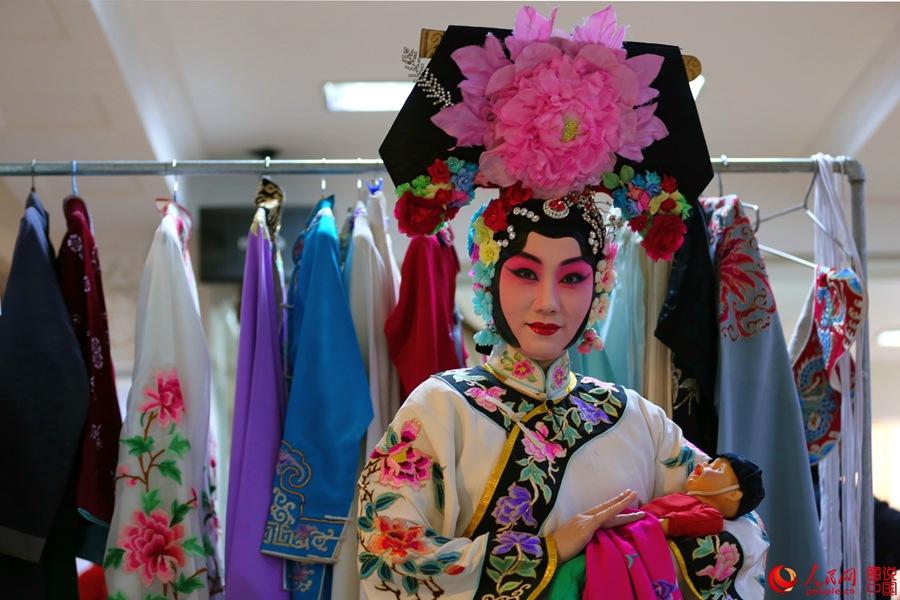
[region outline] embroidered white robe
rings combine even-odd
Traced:
[[[209,499],[208,440],[209,423],[210,361],[200,317],[196,284],[187,247],[190,221],[178,206],[170,202],[165,208],[146,261],[139,292],[133,377],[121,436],[116,485],[116,499],[104,566],[110,600],[143,600],[148,597],[187,600],[204,600],[215,595],[219,588],[214,536],[208,530],[217,524]]]

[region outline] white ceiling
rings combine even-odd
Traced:
[[[325,111],[321,87],[326,80],[402,80],[406,75],[399,59],[402,46],[416,46],[421,27],[442,28],[449,24],[510,26],[518,4],[501,2],[141,2],[1,0],[0,9],[0,162],[59,160],[238,158],[260,145],[281,148],[283,158],[373,158],[394,116],[386,113],[335,114]],[[900,127],[900,3],[751,3],[636,2],[614,4],[621,22],[630,24],[629,39],[676,44],[702,60],[707,82],[697,102],[710,152],[732,156],[807,156],[817,151],[857,156],[865,165],[869,249],[883,277],[900,277],[900,253],[896,231],[900,221],[898,147]],[[132,290],[157,219],[151,200],[167,191],[162,178],[81,178],[78,187],[91,204],[110,287]],[[798,202],[807,186],[808,176],[733,176],[724,178],[725,189],[770,211]],[[23,178],[0,179],[0,275],[10,256],[28,182]],[[812,246],[809,226],[797,217],[765,225],[760,235],[764,242],[807,256]],[[243,187],[223,178],[218,189],[207,181],[192,203],[243,202],[255,185],[249,177]],[[67,178],[39,180],[37,188],[51,209],[54,240],[63,235],[58,201],[70,189]],[[318,178],[291,178],[288,194],[292,202],[310,203],[318,197]],[[567,27],[603,4],[560,2],[558,24]],[[888,302],[878,314],[873,300],[872,328],[900,325]],[[355,178],[328,184],[350,199]],[[894,361],[900,356],[878,350],[876,358]],[[537,3],[543,13],[556,4]]]

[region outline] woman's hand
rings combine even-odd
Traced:
[[[581,552],[593,536],[596,530],[601,527],[612,528],[639,520],[646,514],[642,511],[621,515],[620,512],[638,497],[635,491],[627,490],[617,496],[595,507],[575,516],[561,526],[553,534],[557,549],[558,560],[563,563]]]

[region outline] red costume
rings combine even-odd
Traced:
[[[385,327],[391,359],[397,370],[401,388],[401,397],[405,398],[416,387],[434,373],[463,367],[453,336],[454,320],[453,316],[456,278],[460,268],[449,228],[434,236],[418,236],[412,239],[403,261],[398,303],[388,318]]]
[[[715,508],[690,495],[682,493],[671,493],[653,500],[642,506],[642,510],[655,516],[659,519],[668,518],[668,536],[686,536],[697,537],[722,532],[724,525],[723,515]]]

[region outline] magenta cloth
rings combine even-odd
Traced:
[[[255,222],[249,233],[243,283],[236,381],[226,524],[225,563],[226,590],[230,598],[288,599],[289,595],[282,587],[283,560],[262,554],[259,549],[266,526],[272,490],[272,479],[282,433],[286,396],[281,348],[280,313],[283,300],[275,290],[283,290],[283,285],[275,286],[271,243],[265,234],[265,218],[257,227]]]
[[[89,378],[90,392],[87,417],[83,426],[77,469],[76,505],[84,521],[80,526],[78,555],[94,562],[102,562],[108,528],[113,512],[115,492],[115,472],[118,460],[119,436],[122,423],[115,384],[115,375],[111,357],[109,331],[98,253],[87,206],[81,198],[69,195],[63,202],[67,231],[59,251],[57,263],[60,285],[82,353]]]
[[[397,370],[403,398],[434,373],[464,367],[464,359],[458,352],[453,336],[455,285],[460,266],[454,246],[452,233],[448,227],[434,236],[416,236],[411,241],[403,261],[398,302],[386,321],[385,328],[391,359]]]
[[[658,520],[649,514],[640,520],[614,529],[598,529],[586,549],[586,581],[582,596],[583,600],[625,599],[632,598],[639,600],[682,600],[667,542]]]

